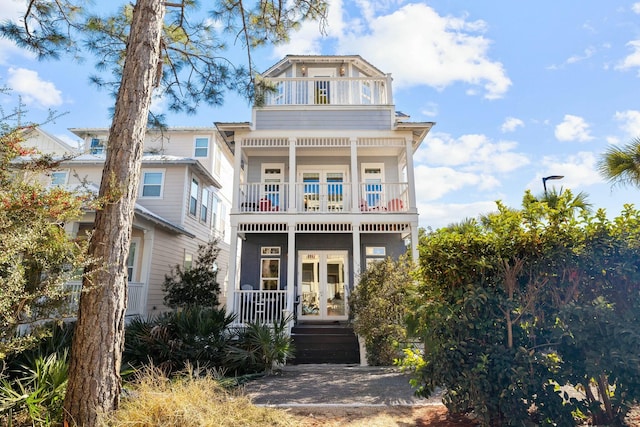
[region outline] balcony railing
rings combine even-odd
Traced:
[[[127,305],[126,316],[135,315],[142,315],[144,312],[144,297],[143,293],[144,289],[144,284],[140,282],[128,282]],[[74,312],[77,311],[82,287],[81,282],[69,282],[65,284],[65,288],[69,291],[68,301],[69,305],[69,310]]]
[[[327,77],[317,78],[299,77],[301,78],[273,78],[265,79],[267,89],[263,90],[263,106],[290,105],[385,105],[390,103],[391,97],[389,92],[391,87],[390,78],[386,77],[376,78],[350,78],[346,77],[332,78]]]
[[[239,202],[238,211],[242,213],[254,212],[261,213],[284,213],[295,210],[300,213],[330,213],[353,212],[352,205],[352,183],[296,183],[293,203],[289,206],[289,183],[257,183],[241,184],[239,190]],[[376,213],[385,212],[407,212],[409,208],[408,183],[360,183],[358,189],[358,196],[359,204],[355,211]]]
[[[272,290],[238,290],[233,293],[232,304],[232,312],[236,314],[235,324],[245,325],[250,323],[271,324],[277,323],[286,318],[292,312],[291,307],[287,307],[287,291],[283,290],[274,291]]]

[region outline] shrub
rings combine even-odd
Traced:
[[[39,355],[28,364],[22,366],[13,373],[14,379],[3,378],[0,382],[0,413],[6,420],[6,425],[40,425],[45,426],[54,425],[62,421],[63,406],[68,376],[67,350],[59,354],[53,353],[46,357]]]
[[[225,349],[234,335],[228,329],[233,320],[233,315],[227,315],[224,309],[196,307],[190,307],[178,312],[166,312],[155,318],[143,319],[135,319],[125,328],[125,346],[123,359],[131,368],[151,364],[161,369],[168,374],[183,369],[188,363],[205,367],[215,368],[222,367]]]
[[[214,266],[220,250],[217,246],[217,241],[212,241],[205,245],[199,245],[198,256],[192,267],[185,267],[178,265],[172,268],[171,274],[165,276],[164,287],[166,294],[164,298],[165,304],[172,308],[178,308],[195,306],[210,307],[215,307],[219,305],[218,297],[220,290],[220,286],[217,282],[217,271]]]
[[[353,292],[350,298],[350,310],[355,332],[364,338],[366,347],[368,364],[374,366],[392,365],[396,359],[402,356],[402,349],[407,341],[405,318],[408,312],[407,298],[410,286],[413,281],[411,274],[412,267],[410,262],[405,256],[397,261],[388,258],[382,261],[372,264],[360,277],[358,285]]]
[[[260,372],[271,373],[279,365],[283,365],[288,359],[293,357],[294,350],[290,335],[288,333],[287,326],[291,318],[286,318],[273,325],[250,323],[245,328],[238,330],[237,339],[231,342],[226,350],[225,361],[226,367],[245,373],[256,373]]]

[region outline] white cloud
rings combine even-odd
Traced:
[[[448,193],[452,191],[458,190],[466,186],[474,186],[480,184],[481,176],[477,174],[457,171],[455,169],[447,167],[437,167],[433,168],[423,165],[418,165],[415,169],[416,193],[417,200],[424,201],[436,200]]]
[[[8,68],[8,75],[7,86],[11,88],[15,93],[22,96],[22,100],[28,105],[33,104],[43,108],[47,108],[61,105],[63,102],[61,91],[57,89],[53,83],[41,79],[37,72],[22,68]]]
[[[524,154],[513,151],[517,148],[517,142],[503,141],[493,142],[484,135],[473,134],[460,136],[457,140],[447,134],[441,133],[434,133],[422,145],[415,156],[416,162],[420,162],[435,165],[458,167],[467,172],[479,172],[487,174],[509,172],[519,168],[529,163],[529,159]]]
[[[634,13],[639,14],[640,14],[640,2],[635,2],[637,3],[632,4],[631,8]]]
[[[24,13],[25,9],[25,2],[20,0],[3,0],[0,9],[0,22],[12,20],[17,22],[20,18],[21,13]],[[26,57],[34,57],[33,54],[23,49],[18,48],[13,42],[5,38],[0,38],[0,64],[6,64],[10,56],[14,55],[18,55]]]
[[[418,205],[419,219],[420,226],[425,228],[430,227],[435,229],[461,222],[468,218],[475,218],[496,211],[497,207],[495,201],[481,201],[472,203],[454,203],[450,204],[436,203],[423,203]]]
[[[441,16],[432,8],[424,4],[408,4],[388,14],[384,14],[386,3],[379,4],[363,1],[349,3],[349,10],[345,9],[342,0],[330,2],[327,37],[335,39],[337,54],[352,54],[356,52],[384,71],[391,72],[394,78],[394,89],[419,85],[426,85],[442,89],[459,81],[483,89],[484,97],[490,99],[501,98],[512,84],[507,76],[502,63],[490,59],[488,53],[491,41],[483,36],[486,26],[484,20],[469,21],[464,17]],[[276,48],[275,56],[279,57],[292,52],[307,53],[320,53],[320,36],[316,23],[305,23],[299,32],[292,34],[290,43]]]
[[[628,110],[620,112],[616,112],[614,116],[615,120],[622,122],[620,127],[626,133],[628,138],[633,138],[640,137],[640,111],[636,110]]]
[[[545,176],[556,175],[561,175],[565,177],[561,180],[552,182],[556,187],[560,187],[574,189],[578,189],[603,182],[597,171],[597,165],[598,157],[592,152],[579,152],[561,159],[553,156],[545,157],[542,162],[544,173],[537,176],[535,180],[529,183],[528,187],[534,190],[542,187],[541,179]],[[552,183],[548,181],[547,186],[549,187]]]
[[[568,114],[564,116],[564,121],[556,126],[555,131],[555,137],[560,141],[575,141],[584,142],[594,139],[590,134],[589,125],[583,118],[578,116]]]
[[[616,65],[614,69],[623,70],[627,70],[633,68],[640,67],[640,40],[635,40],[627,43],[627,46],[630,46],[633,52]],[[638,75],[640,76],[640,70]]]
[[[436,117],[438,114],[438,106],[437,104],[433,102],[429,102],[422,108],[421,112],[424,116],[429,117]]]
[[[508,117],[505,121],[501,126],[501,129],[500,127],[502,133],[511,132],[515,131],[518,127],[524,127],[524,122],[520,119],[512,117]]]

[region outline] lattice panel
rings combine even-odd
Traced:
[[[375,147],[382,146],[391,147],[389,146],[396,147],[405,147],[405,140],[401,138],[358,138],[357,146],[368,147]]]
[[[289,147],[289,138],[247,138],[242,141],[242,146],[245,147]]]
[[[296,231],[299,232],[327,233],[338,232],[352,232],[352,225],[349,223],[301,223],[296,225]]]
[[[268,233],[270,232],[275,233],[288,232],[288,227],[286,223],[239,223],[238,226],[238,232],[253,232]]]
[[[317,137],[303,137],[297,139],[296,145],[299,147],[348,147],[350,143],[349,139],[340,137],[333,138]]]
[[[410,224],[406,223],[364,223],[360,225],[360,231],[363,232],[391,233],[404,232],[408,232],[410,229]]]

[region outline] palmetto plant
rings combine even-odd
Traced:
[[[68,372],[67,352],[65,349],[61,354],[53,353],[48,356],[37,356],[31,362],[20,367],[19,377],[12,381],[6,378],[0,380],[0,413],[19,421],[35,425],[50,425],[61,421],[63,404],[67,384]],[[7,419],[9,425],[13,420]]]
[[[613,184],[623,185],[621,186],[630,185],[640,187],[640,137],[636,137],[630,142],[623,146],[611,146],[606,150],[598,164],[598,170],[603,177]]]

